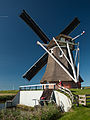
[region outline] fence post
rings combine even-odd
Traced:
[[[86,95],[79,95],[79,104],[85,105],[86,107]]]

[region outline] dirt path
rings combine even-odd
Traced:
[[[0,93],[0,96],[11,95],[16,95],[16,93]]]

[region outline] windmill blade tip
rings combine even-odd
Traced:
[[[85,32],[86,31],[83,31],[83,35]]]
[[[80,22],[79,18],[77,17],[73,18],[76,19]]]
[[[23,12],[27,12],[24,10],[23,8]]]
[[[38,46],[40,42],[38,40],[37,42]]]

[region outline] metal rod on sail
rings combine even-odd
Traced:
[[[78,59],[77,70],[77,82],[79,79],[79,67],[80,63],[79,58],[79,49],[78,52]]]
[[[75,57],[74,65],[76,65],[77,56],[79,49],[79,41],[77,47]]]
[[[72,57],[69,46],[68,42],[67,41],[67,46],[68,52],[70,59],[70,60],[72,64],[72,68],[75,80],[73,81],[77,82],[77,79],[75,69]]]
[[[85,31],[82,32],[82,33],[73,38],[72,37],[72,41],[76,39],[85,33]]]

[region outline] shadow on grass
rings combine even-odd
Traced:
[[[77,92],[75,90],[71,90],[71,92]]]
[[[89,104],[85,106],[88,108],[90,108],[90,104]]]

